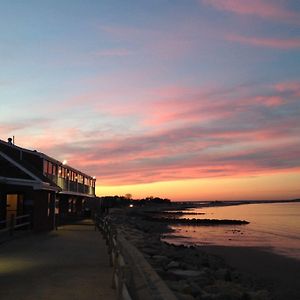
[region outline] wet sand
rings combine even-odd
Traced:
[[[297,260],[273,253],[269,249],[249,247],[238,247],[216,246],[202,246],[201,249],[207,253],[216,255],[222,257],[228,264],[247,276],[249,276],[255,280],[258,285],[266,286],[271,293],[275,300],[300,300],[300,260]]]

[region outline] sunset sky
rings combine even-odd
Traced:
[[[81,0],[17,1],[2,0],[0,14],[0,139],[5,140],[13,135],[18,146],[41,151],[89,174],[97,176],[97,195],[123,195],[130,192],[135,198],[153,195],[179,200],[262,199],[283,199],[300,197],[300,1],[296,0],[100,0]]]

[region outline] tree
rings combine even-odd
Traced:
[[[127,200],[131,200],[132,198],[132,194],[128,193],[126,195],[125,193],[125,197]]]

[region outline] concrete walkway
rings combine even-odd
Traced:
[[[112,273],[112,268],[109,267],[106,244],[101,235],[98,231],[94,231],[94,227],[91,221],[85,221],[80,224],[63,226],[57,231],[46,234],[32,235],[16,239],[0,245],[0,299],[7,300],[83,300],[87,299],[100,300],[112,300],[117,298],[115,291],[111,289]]]

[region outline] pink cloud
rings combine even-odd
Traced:
[[[225,39],[231,41],[255,46],[262,47],[272,48],[285,50],[296,49],[300,48],[300,38],[290,38],[286,39],[272,38],[247,37],[240,35],[232,34],[226,36]]]
[[[123,111],[124,114],[138,115],[145,128],[140,129],[139,123],[134,130],[117,132],[107,135],[101,133],[101,125],[96,128],[66,127],[56,135],[52,135],[62,124],[48,123],[41,126],[41,120],[31,120],[30,125],[33,129],[39,127],[28,142],[28,135],[19,140],[19,146],[33,147],[59,159],[67,159],[71,165],[98,177],[99,184],[125,184],[177,179],[231,176],[278,172],[300,168],[300,143],[298,134],[300,127],[298,118],[299,104],[295,95],[299,90],[298,82],[293,81],[264,86],[253,90],[242,87],[235,87],[225,90],[221,88],[172,86],[148,91],[146,101],[135,110],[132,102],[129,111]],[[110,123],[120,122],[120,111],[112,105],[106,109],[111,109]],[[120,123],[124,128],[133,124],[131,119],[130,123]],[[84,99],[79,98],[79,105]]]
[[[280,92],[290,92],[294,94],[296,96],[300,96],[300,81],[290,81],[286,82],[283,82],[275,84],[275,89]]]
[[[101,50],[94,53],[92,54],[97,57],[102,57],[102,56],[106,57],[113,56],[119,57],[131,55],[133,54],[133,52],[128,50],[129,49],[109,49],[105,50]]]
[[[297,118],[284,121],[280,120],[265,121],[264,126],[254,127],[234,128],[218,127],[214,128],[198,127],[186,127],[126,138],[119,137],[105,140],[100,139],[83,143],[89,147],[82,148],[82,142],[79,141],[68,146],[64,143],[53,145],[52,152],[67,153],[67,157],[73,165],[96,175],[102,184],[125,184],[177,179],[215,177],[244,175],[283,171],[300,167],[300,143],[295,137],[295,132],[300,125]]]
[[[257,0],[245,0],[241,1],[233,0],[202,0],[202,3],[212,6],[219,10],[228,11],[238,15],[253,15],[261,18],[268,19],[272,19],[276,21],[282,21],[290,23],[300,23],[300,14],[290,10],[282,5],[281,5],[279,1]]]
[[[28,143],[28,136],[27,136],[30,131],[35,128],[42,128],[51,126],[52,121],[51,119],[43,118],[33,118],[31,119],[26,119],[20,120],[17,122],[2,122],[0,126],[0,136],[4,136],[3,140],[7,140],[8,137],[12,137],[14,135],[16,136],[16,140],[21,141],[27,141]],[[23,132],[27,132],[28,133],[23,134]]]
[[[242,99],[239,104],[242,106],[246,106],[248,108],[255,105],[258,105],[272,108],[273,107],[277,107],[283,105],[285,102],[284,98],[282,96],[276,95],[273,95],[269,96],[257,96],[250,98]]]
[[[19,130],[23,128],[22,125],[23,124],[6,124],[2,123],[0,126],[0,135],[6,137],[3,139],[7,140],[8,137],[12,137],[10,135],[14,133],[14,132]]]
[[[221,120],[227,118],[233,117],[243,111],[250,111],[260,106],[269,108],[282,106],[291,100],[282,95],[273,87],[268,91],[268,95],[259,94],[251,96],[248,95],[249,90],[243,86],[232,89],[224,90],[216,88],[200,88],[168,87],[164,89],[160,89],[157,95],[158,100],[151,103],[147,110],[149,112],[144,117],[144,125],[159,126],[164,124],[179,123],[204,123]]]

